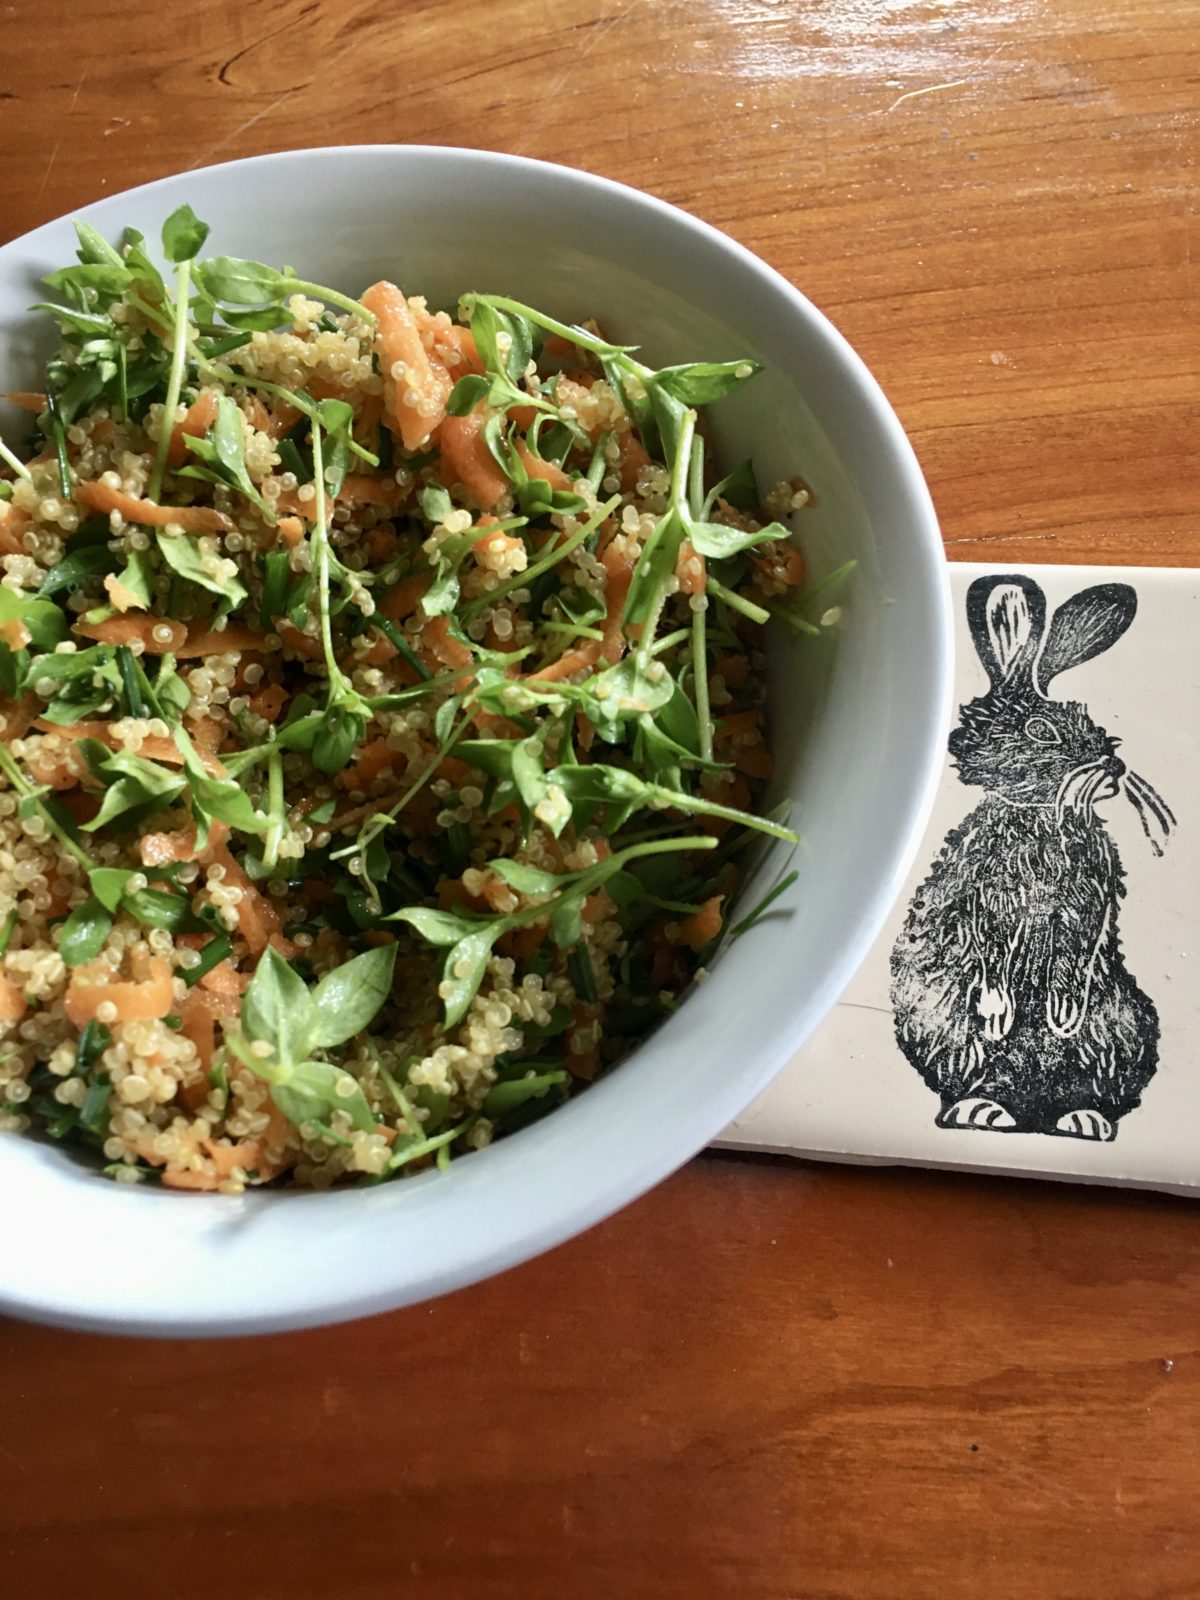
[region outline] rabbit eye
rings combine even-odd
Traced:
[[[1049,719],[1043,716],[1035,716],[1026,721],[1026,734],[1036,742],[1048,745],[1061,744],[1062,740],[1059,731]]]

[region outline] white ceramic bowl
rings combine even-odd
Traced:
[[[951,657],[948,592],[936,518],[915,456],[879,387],[842,337],[789,283],[729,238],[660,200],[581,172],[503,155],[445,148],[368,147],[289,152],[191,172],[104,199],[80,214],[112,239],[129,223],[156,240],[162,219],[185,199],[213,228],[206,250],[292,264],[307,277],[355,292],[383,275],[450,307],[466,289],[511,294],[570,321],[596,315],[610,335],[642,344],[652,364],[752,355],[767,371],[713,412],[720,452],[729,464],[753,454],[762,487],[799,471],[816,490],[816,506],[799,519],[804,548],[817,575],[850,556],[859,562],[838,627],[825,641],[780,638],[774,643],[773,719],[779,794],[791,796],[803,843],[793,862],[800,874],[772,921],[736,943],[677,1015],[615,1073],[537,1125],[440,1173],[360,1191],[204,1197],[119,1186],[90,1174],[59,1149],[19,1136],[0,1136],[0,1210],[14,1225],[0,1268],[0,1307],[45,1322],[139,1334],[231,1334],[330,1323],[415,1302],[498,1272],[572,1236],[637,1196],[693,1155],[760,1091],[828,1012],[878,932],[917,845],[941,760]],[[44,273],[74,258],[71,222],[64,218],[0,248],[0,389],[36,388],[49,334],[25,314]],[[747,894],[761,892],[780,871],[784,849],[775,847]],[[12,434],[18,419],[0,405],[0,429]]]

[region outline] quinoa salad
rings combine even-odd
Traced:
[[[760,496],[749,462],[721,476],[707,448],[704,408],[755,378],[753,360],[650,368],[593,323],[567,325],[511,299],[470,293],[448,312],[381,280],[356,299],[259,262],[201,254],[209,229],[184,205],[162,225],[162,266],[133,229],[115,245],[78,223],[78,260],[46,278],[60,340],[39,392],[5,396],[30,417],[0,448],[0,1129],[65,1142],[116,1180],[230,1194],[268,1183],[314,1188],[400,1179],[516,1132],[610,1069],[673,1010],[725,940],[743,933],[794,874],[752,911],[728,915],[755,841],[796,837],[761,801],[773,764],[764,737],[764,625],[820,632],[786,516],[808,499],[800,478]]]

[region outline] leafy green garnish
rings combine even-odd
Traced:
[[[243,999],[241,1018],[242,1040],[233,1045],[240,1061],[270,1084],[272,1097],[287,1118],[297,1125],[329,1124],[337,1111],[345,1113],[356,1130],[371,1132],[377,1125],[362,1090],[353,1076],[342,1068],[313,1056],[316,1051],[337,1047],[367,1028],[391,992],[396,946],[387,944],[365,951],[324,976],[312,990],[286,961],[270,948],[265,951]],[[252,1048],[256,1043],[270,1047],[261,1054]]]

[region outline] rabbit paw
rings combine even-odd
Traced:
[[[1047,995],[1046,1010],[1047,1021],[1051,1031],[1060,1038],[1070,1038],[1078,1032],[1085,1012],[1086,996],[1072,990],[1051,985]]]
[[[1106,1117],[1095,1109],[1069,1111],[1057,1120],[1055,1131],[1066,1136],[1100,1142],[1110,1142],[1116,1138],[1116,1126]]]
[[[1015,1120],[1008,1110],[997,1102],[984,1097],[965,1097],[943,1109],[937,1119],[938,1126],[998,1130],[1010,1130],[1016,1127]]]
[[[978,1014],[982,1020],[984,1037],[990,1041],[999,1041],[1008,1035],[1015,1019],[1015,1010],[1012,995],[1007,989],[994,987],[984,982],[981,987],[976,1006]]]

